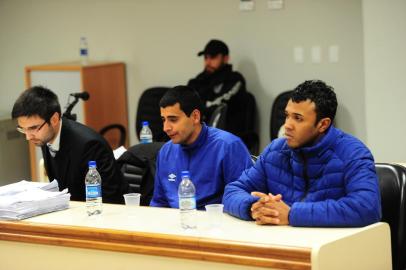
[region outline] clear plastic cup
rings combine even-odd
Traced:
[[[124,194],[125,205],[128,206],[139,206],[140,204],[140,200],[141,194],[139,193],[127,193],[129,194]]]
[[[210,204],[205,206],[207,217],[208,222],[211,227],[220,227],[222,223],[223,215],[223,204]]]

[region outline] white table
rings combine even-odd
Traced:
[[[329,270],[340,269],[391,269],[390,232],[387,223],[378,223],[362,228],[298,228],[287,226],[259,226],[252,222],[243,221],[225,214],[221,228],[213,229],[205,221],[205,212],[201,211],[197,212],[198,230],[184,230],[180,228],[178,209],[143,207],[131,209],[122,205],[103,205],[103,215],[88,217],[83,203],[71,202],[70,209],[40,216],[17,222],[0,221],[0,269],[89,269],[90,265],[98,269],[206,269],[299,269]]]

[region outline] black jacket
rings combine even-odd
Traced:
[[[97,164],[97,169],[102,179],[102,194],[103,202],[116,203],[123,203],[122,194],[127,192],[128,186],[123,180],[122,174],[117,165],[110,147],[103,137],[90,128],[79,123],[63,118],[60,137],[60,149],[53,158],[46,145],[41,147],[46,171],[50,180],[57,179],[60,190],[68,188],[72,200],[85,201],[85,176],[88,170],[88,161],[95,160]]]
[[[204,103],[205,109],[204,116],[205,114],[206,121],[209,120],[212,113],[217,106],[222,103],[226,103],[227,105],[226,130],[235,134],[240,132],[245,128],[241,125],[240,112],[244,111],[244,100],[246,93],[246,89],[245,80],[240,73],[232,70],[232,65],[226,63],[223,67],[213,73],[202,72],[188,82],[188,85],[198,92]]]
[[[143,206],[149,206],[153,194],[156,165],[156,158],[158,153],[164,142],[155,142],[151,143],[134,145],[121,155],[117,162],[124,174],[124,178],[129,184],[129,192],[141,193],[141,199],[140,204]],[[136,172],[126,171],[126,165],[137,167],[136,171],[140,174],[138,175],[133,175]]]

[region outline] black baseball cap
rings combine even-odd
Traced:
[[[212,39],[206,45],[203,51],[201,51],[196,55],[200,56],[205,55],[215,56],[219,54],[226,55],[230,54],[229,53],[229,50],[227,46],[224,42],[220,40]]]

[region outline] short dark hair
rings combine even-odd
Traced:
[[[303,101],[309,100],[315,103],[317,119],[316,123],[322,119],[327,117],[333,121],[335,117],[337,108],[337,100],[334,88],[328,85],[324,82],[320,80],[308,80],[297,86],[294,90],[291,96],[291,100],[297,103]]]
[[[57,95],[50,90],[42,86],[34,86],[24,91],[19,97],[14,104],[12,111],[12,118],[14,119],[22,116],[29,117],[37,115],[46,121],[49,121],[53,114],[57,111],[61,117],[61,108],[58,99]]]
[[[168,106],[172,106],[179,102],[180,105],[180,109],[189,117],[195,109],[199,110],[202,115],[202,107],[203,109],[202,101],[198,93],[191,87],[185,86],[179,85],[181,86],[176,86],[168,90],[161,99],[159,103],[160,107],[164,108]]]

